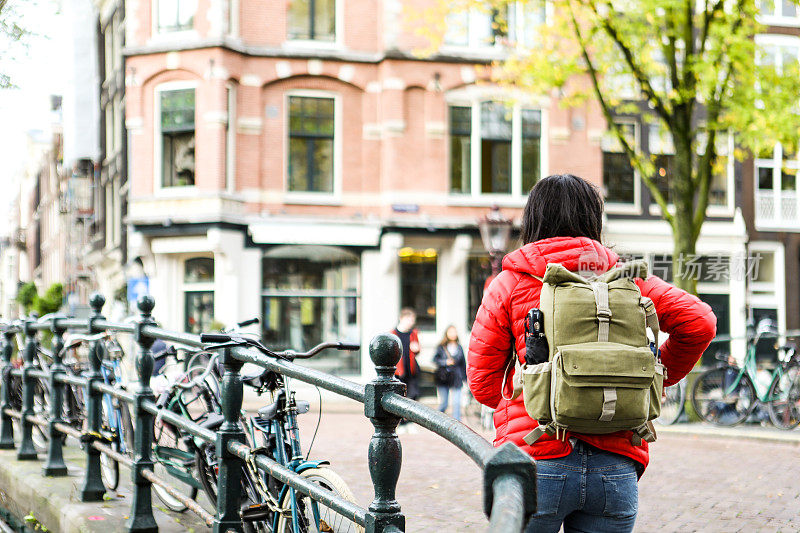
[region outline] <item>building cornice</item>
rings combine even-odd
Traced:
[[[126,46],[123,51],[124,57],[132,57],[217,48],[252,57],[291,59],[315,59],[337,61],[352,63],[377,64],[389,60],[396,60],[464,64],[489,64],[501,57],[495,52],[490,57],[477,53],[464,53],[454,52],[440,53],[422,57],[409,52],[393,48],[379,53],[341,49],[324,49],[281,47],[249,46],[237,40],[224,38],[202,39],[186,42],[174,42],[170,41],[156,42],[142,46]]]

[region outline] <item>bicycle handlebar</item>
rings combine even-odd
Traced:
[[[203,333],[200,337],[201,342],[205,344],[216,344],[222,346],[207,346],[209,350],[238,345],[254,347],[263,353],[272,357],[290,360],[310,358],[325,349],[332,348],[345,351],[355,351],[360,350],[360,344],[341,342],[330,342],[322,343],[305,352],[297,352],[293,350],[287,350],[279,352],[272,351],[257,340],[236,335],[220,333]]]
[[[237,323],[237,328],[243,328],[254,324],[258,324],[260,322],[259,318],[256,317],[254,318]]]

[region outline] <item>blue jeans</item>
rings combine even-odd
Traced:
[[[635,463],[632,459],[597,449],[578,440],[571,454],[563,458],[537,460],[537,511],[528,524],[526,533],[557,533],[563,523],[565,533],[577,532],[594,533],[628,533],[632,531],[638,510],[638,478]]]
[[[441,412],[445,412],[448,406],[449,398],[452,397],[452,417],[457,420],[461,420],[461,395],[462,389],[460,385],[457,387],[451,388],[444,386],[437,386],[440,402],[439,409]]]

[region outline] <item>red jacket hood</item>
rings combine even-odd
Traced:
[[[536,276],[542,276],[545,272],[548,263],[558,263],[572,271],[589,271],[595,273],[601,273],[606,271],[616,264],[619,258],[617,254],[596,241],[587,237],[555,237],[530,243],[506,255],[503,260],[503,270],[509,270]]]

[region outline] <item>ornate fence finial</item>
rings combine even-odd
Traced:
[[[65,384],[58,379],[58,375],[66,375],[66,370],[62,362],[64,342],[63,336],[66,330],[59,322],[65,317],[57,315],[52,318],[51,327],[53,334],[52,350],[53,356],[53,362],[50,367],[50,388],[51,394],[50,417],[48,429],[49,438],[47,459],[43,467],[43,475],[48,476],[66,476],[68,471],[63,459],[63,447],[62,435],[56,428],[56,424],[63,422],[62,416],[63,412],[63,403],[65,388]]]
[[[106,300],[104,296],[100,292],[96,292],[91,294],[89,302],[91,308],[92,308],[94,316],[100,316],[102,313],[102,308],[104,307]]]
[[[91,342],[89,353],[90,368],[87,377],[85,396],[87,398],[86,413],[87,428],[89,435],[99,435],[101,428],[102,393],[94,387],[95,383],[103,382],[103,377],[101,373],[102,360],[105,353],[105,343],[101,340]],[[85,502],[94,501],[102,501],[105,491],[101,475],[101,452],[88,444],[85,446],[86,456],[86,470],[80,496],[81,501]],[[90,305],[93,311],[87,322],[89,334],[94,335],[103,331],[96,326],[97,322],[105,319],[101,314],[105,299],[100,293],[93,293],[90,297]]]
[[[376,367],[377,377],[365,386],[365,415],[370,418],[375,430],[370,442],[368,452],[369,469],[374,488],[374,499],[367,510],[366,533],[382,533],[386,531],[405,531],[405,519],[396,498],[396,488],[399,477],[402,459],[401,443],[395,430],[401,418],[383,409],[382,400],[386,395],[395,394],[405,395],[406,386],[395,377],[396,365],[400,361],[402,353],[400,341],[395,335],[383,334],[373,338],[369,347],[370,357]]]
[[[2,359],[2,390],[2,404],[0,404],[0,449],[13,449],[15,446],[12,419],[4,410],[12,408],[11,401],[10,390],[12,377],[10,371],[13,367],[11,361],[14,351],[14,344],[13,340],[16,332],[16,326],[8,326],[3,332]]]
[[[149,384],[154,364],[151,348],[156,339],[144,333],[144,328],[155,324],[151,315],[155,305],[154,299],[148,295],[142,295],[136,304],[141,314],[134,331],[134,338],[138,345],[138,352],[136,363],[139,385],[134,394],[134,415],[135,419],[134,442],[135,459],[131,472],[134,485],[131,514],[126,522],[127,532],[149,533],[159,531],[152,510],[152,499],[151,482],[142,475],[143,470],[153,470],[154,464],[151,454],[154,437],[154,415],[144,409],[145,402],[155,402],[155,396]]]
[[[24,322],[23,328],[26,338],[26,344],[23,352],[22,385],[22,405],[20,427],[22,433],[20,447],[17,454],[17,460],[37,460],[37,452],[32,439],[33,423],[29,421],[27,417],[34,415],[34,391],[36,378],[29,374],[34,368],[34,360],[37,350],[36,330],[33,325],[37,322],[38,315],[33,313]]]

